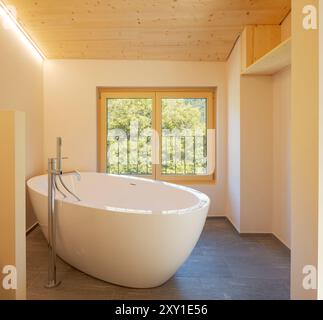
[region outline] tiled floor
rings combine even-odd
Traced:
[[[62,284],[57,288],[48,290],[44,288],[47,277],[47,245],[39,227],[27,236],[27,291],[28,299],[165,299],[289,299],[290,277],[290,251],[274,237],[270,235],[239,235],[226,219],[218,218],[215,219],[208,219],[201,237],[196,247],[187,262],[182,266],[171,280],[159,288],[149,289],[130,289],[116,286],[93,278],[80,272],[62,261],[58,260],[58,277],[62,280]]]

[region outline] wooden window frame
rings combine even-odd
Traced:
[[[152,128],[156,131],[159,136],[160,146],[162,142],[161,117],[162,110],[161,105],[162,98],[207,98],[207,129],[212,130],[212,134],[208,136],[207,142],[208,158],[208,164],[214,168],[213,173],[206,175],[163,175],[161,172],[161,156],[162,158],[161,146],[152,148],[152,156],[153,160],[159,159],[158,164],[154,161],[152,167],[152,175],[139,175],[143,177],[179,184],[187,185],[216,184],[216,138],[214,133],[216,129],[216,88],[125,88],[103,88],[101,87],[97,89],[98,102],[97,100],[97,129],[98,171],[106,173],[107,161],[107,146],[106,139],[107,127],[106,100],[110,98],[152,98]],[[153,136],[153,144],[155,144],[155,140]],[[157,149],[159,154],[155,154]]]

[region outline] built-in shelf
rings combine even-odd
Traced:
[[[278,71],[291,64],[291,37],[280,44],[262,57],[256,61],[248,67],[241,73],[244,75],[271,75],[277,73]]]

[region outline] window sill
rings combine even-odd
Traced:
[[[216,180],[214,176],[209,176],[201,178],[202,177],[186,177],[186,179],[181,179],[181,177],[171,176],[169,177],[159,177],[157,180],[175,184],[187,186],[191,186],[196,185],[196,186],[201,185],[214,185],[216,184]]]

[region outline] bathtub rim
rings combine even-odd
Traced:
[[[133,209],[118,207],[106,206],[106,207],[98,205],[94,203],[82,200],[79,202],[71,199],[71,197],[64,199],[59,196],[59,193],[56,193],[56,200],[62,203],[79,206],[91,209],[95,209],[116,214],[117,213],[127,214],[148,215],[179,215],[196,214],[198,210],[199,212],[205,208],[210,206],[210,198],[205,194],[199,191],[189,187],[163,181],[133,176],[125,175],[120,175],[104,173],[85,171],[81,171],[80,174],[86,174],[110,176],[114,177],[146,182],[163,185],[165,185],[171,188],[184,191],[189,193],[196,197],[197,203],[194,205],[186,208],[169,210],[147,210]],[[31,178],[26,182],[28,189],[28,193],[30,190],[47,198],[48,196],[47,188],[44,190],[36,184],[36,188],[34,184],[38,180],[42,179],[48,176],[47,174],[43,174]]]

